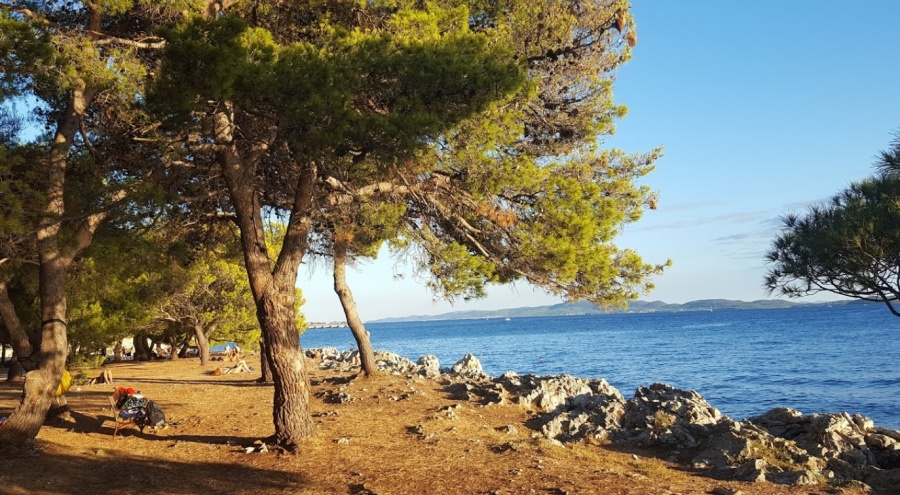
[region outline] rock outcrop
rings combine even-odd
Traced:
[[[687,463],[693,468],[718,478],[797,485],[830,482],[838,484],[863,483],[872,488],[874,493],[893,493],[900,484],[900,431],[877,427],[869,418],[845,413],[805,415],[793,409],[778,408],[756,417],[736,421],[722,414],[695,391],[687,391],[659,383],[637,389],[633,397],[626,400],[620,392],[602,379],[586,379],[565,375],[550,376],[522,375],[511,372],[493,378],[487,375],[476,357],[469,354],[449,368],[441,368],[435,355],[422,356],[416,363],[396,354],[378,351],[376,355],[379,369],[394,374],[417,375],[443,380],[452,399],[478,402],[483,405],[513,403],[535,412],[540,434],[553,442],[602,441],[619,445],[658,448],[669,458]],[[333,348],[307,350],[307,355],[321,357],[321,367],[346,370],[358,365],[358,356],[353,351],[339,352]]]

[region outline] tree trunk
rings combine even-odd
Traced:
[[[39,241],[42,245],[40,271],[41,329],[40,357],[38,368],[27,372],[22,400],[6,422],[0,428],[0,447],[11,449],[31,448],[53,401],[63,372],[67,353],[65,281],[69,261],[56,248],[56,238],[42,238],[39,232]]]
[[[178,344],[179,349],[177,353],[178,357],[182,358],[186,357],[186,353],[190,343],[192,336],[187,334],[179,345]]]
[[[297,452],[301,442],[311,436],[314,428],[309,412],[309,380],[305,365],[305,359],[299,341],[299,333],[295,325],[293,307],[277,303],[272,296],[266,296],[258,304],[258,315],[263,331],[266,335],[268,353],[265,357],[271,366],[274,388],[273,420],[275,427],[275,433],[272,438],[272,442],[291,452]],[[290,294],[294,292],[291,287]]]
[[[20,381],[22,374],[25,370],[19,360],[15,358],[15,353],[10,361],[8,367],[7,381],[10,382]]]
[[[15,356],[20,363],[20,367],[30,370],[36,369],[38,365],[38,359],[35,350],[34,335],[30,335],[23,326],[14,305],[9,296],[7,282],[0,280],[0,317],[8,331],[11,340],[10,342],[15,352]]]
[[[201,366],[206,366],[209,361],[209,338],[203,327],[199,325],[194,325],[194,337],[199,351],[200,363]],[[215,328],[215,324],[211,327]],[[211,335],[212,330],[210,330]]]
[[[136,361],[149,361],[149,353],[147,347],[147,339],[144,333],[138,333],[133,338],[133,345],[134,349],[133,354],[133,359]]]
[[[224,104],[224,109],[213,116],[215,139],[219,146],[218,157],[236,216],[245,263],[261,329],[267,351],[264,357],[269,360],[274,384],[273,419],[275,433],[270,441],[290,452],[298,452],[300,444],[313,433],[313,424],[309,410],[309,382],[294,316],[296,282],[299,266],[308,248],[308,236],[312,224],[313,198],[317,170],[314,163],[301,164],[286,232],[278,257],[273,266],[268,250],[259,194],[255,188],[257,167],[255,162],[244,158],[235,143],[235,128],[230,105]]]
[[[271,366],[268,358],[269,352],[265,343],[265,340],[261,335],[259,340],[260,354],[260,361],[261,375],[257,382],[269,384],[274,383],[272,375]]]
[[[170,359],[175,360],[179,359],[178,353],[177,342],[175,336],[169,336],[166,341],[170,347],[169,354],[170,352]]]
[[[334,275],[334,289],[341,302],[348,325],[357,343],[360,357],[361,368],[366,376],[371,376],[377,371],[376,360],[369,336],[362,321],[359,317],[357,308],[350,289],[346,281],[346,268],[348,243],[343,240],[336,240],[333,247]]]
[[[59,122],[55,138],[51,146],[46,171],[46,204],[36,232],[37,246],[40,261],[39,272],[39,290],[41,310],[41,322],[38,366],[26,374],[25,392],[20,403],[0,429],[0,448],[11,449],[31,448],[53,400],[63,372],[67,353],[67,319],[66,280],[69,266],[76,253],[89,245],[93,234],[103,217],[90,217],[78,229],[75,236],[75,245],[63,253],[59,241],[61,223],[65,213],[64,191],[68,156],[73,137],[93,94],[77,83],[65,112]],[[24,364],[31,357],[26,355]]]

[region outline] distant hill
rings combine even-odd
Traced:
[[[799,303],[783,300],[758,300],[749,302],[736,300],[716,299],[695,300],[681,304],[671,304],[660,301],[632,301],[626,310],[605,310],[588,302],[564,303],[546,306],[512,308],[493,310],[478,310],[449,312],[437,315],[415,315],[374,320],[378,322],[429,321],[444,320],[534,317],[624,313],[673,312],[756,309],[775,309],[824,305],[869,304],[878,304],[852,300],[817,303]]]

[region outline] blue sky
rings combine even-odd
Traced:
[[[634,0],[633,10],[639,32],[633,58],[618,73],[615,99],[630,108],[607,145],[638,153],[662,144],[666,153],[644,183],[660,193],[659,208],[629,227],[615,244],[637,250],[648,263],[673,259],[673,266],[655,281],[656,289],[640,299],[674,303],[713,298],[751,300],[768,298],[761,285],[766,266],[763,257],[786,212],[803,212],[809,204],[825,200],[846,186],[871,174],[875,153],[888,147],[892,132],[900,130],[900,3],[894,0],[847,2],[802,0],[745,2]],[[409,268],[383,255],[378,260],[349,271],[348,278],[363,320],[461,310],[533,306],[561,302],[524,284],[493,288],[486,299],[465,303],[434,303],[422,283],[412,280]],[[330,268],[321,265],[301,269],[299,283],[308,302],[304,308],[310,321],[343,320],[340,304],[333,292]]]

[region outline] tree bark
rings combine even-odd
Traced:
[[[180,344],[177,344],[179,348],[177,352],[178,357],[182,358],[186,357],[187,350],[189,346],[191,338],[191,334],[187,334],[184,338]]]
[[[29,371],[37,368],[38,362],[34,344],[32,341],[34,336],[29,334],[22,324],[14,305],[9,297],[8,288],[6,281],[0,281],[0,317],[7,328],[16,357],[22,367]]]
[[[171,360],[175,360],[179,359],[177,344],[177,341],[175,337],[170,335],[166,340],[166,342],[170,347],[169,351]]]
[[[216,113],[213,121],[216,142],[220,145],[218,156],[236,215],[244,259],[261,329],[267,351],[264,358],[268,359],[274,384],[273,417],[275,432],[270,441],[290,452],[297,452],[301,443],[313,434],[313,424],[309,410],[309,380],[294,318],[295,290],[298,267],[308,247],[308,237],[312,222],[313,197],[316,168],[313,163],[302,164],[294,194],[294,199],[282,247],[273,267],[268,251],[258,192],[255,188],[256,163],[243,157],[235,142],[233,116],[230,107],[226,105],[227,110]]]
[[[209,338],[216,325],[211,325],[211,329],[205,329],[200,325],[194,325],[194,337],[199,351],[200,363],[201,366],[206,366],[209,361],[210,352],[209,351]]]
[[[64,115],[60,119],[54,141],[51,145],[47,169],[46,204],[36,232],[37,246],[40,261],[39,272],[39,291],[41,310],[41,322],[38,366],[26,374],[25,392],[20,403],[0,429],[0,448],[12,449],[31,448],[53,400],[65,366],[67,347],[67,316],[66,283],[68,269],[75,254],[89,243],[93,233],[90,220],[76,233],[76,246],[63,252],[59,243],[61,224],[65,211],[64,193],[68,154],[74,134],[92,96],[82,85],[74,88]]]
[[[147,336],[143,333],[137,333],[133,338],[133,346],[134,348],[133,359],[137,361],[148,361],[150,357],[147,344]]]
[[[333,249],[334,273],[334,289],[340,300],[349,327],[357,343],[360,359],[361,370],[368,376],[373,375],[377,370],[375,357],[369,336],[362,321],[359,316],[358,311],[349,286],[346,281],[346,270],[348,243],[343,240],[335,240]]]
[[[271,364],[274,387],[273,420],[275,427],[275,433],[272,438],[273,443],[291,452],[297,452],[302,442],[312,435],[314,427],[309,412],[309,380],[305,365],[305,359],[299,343],[299,334],[294,323],[294,312],[292,306],[288,307],[267,295],[258,303],[258,314],[263,330],[267,336],[267,358]]]

